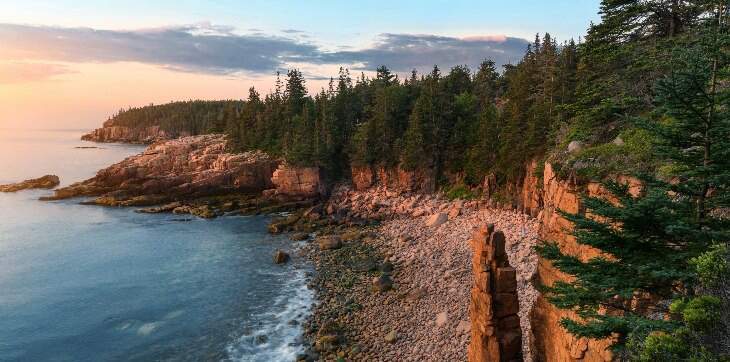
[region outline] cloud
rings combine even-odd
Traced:
[[[0,62],[0,84],[4,84],[30,82],[46,80],[60,74],[72,73],[75,72],[63,65],[46,63],[12,62]]]
[[[0,51],[0,60],[15,59],[48,60],[71,62],[106,62],[131,61],[154,64],[181,70],[211,73],[229,74],[240,71],[269,72],[284,65],[288,58],[317,57],[320,52],[315,45],[287,38],[257,34],[241,35],[235,34],[231,28],[204,24],[127,31],[117,30],[99,30],[88,28],[70,28],[0,24],[0,42],[4,49]]]
[[[438,65],[443,68],[464,64],[475,67],[485,59],[492,59],[499,65],[510,63],[515,63],[523,56],[528,44],[527,40],[499,35],[466,37],[462,38],[422,34],[393,34],[387,33],[380,35],[379,41],[369,48],[354,50],[339,51],[323,55],[321,61],[328,63],[341,63],[360,64],[363,69],[373,69],[380,65],[385,65],[396,71],[405,72],[414,68],[422,70]]]
[[[380,65],[385,65],[398,72],[406,72],[412,69],[427,70],[436,64],[444,69],[461,63],[474,67],[486,58],[492,59],[499,65],[520,60],[528,43],[526,40],[502,35],[486,35],[461,38],[423,34],[381,34],[373,45],[359,49],[347,48],[347,44],[327,51],[316,44],[302,39],[302,30],[284,29],[285,36],[277,36],[260,33],[238,34],[233,27],[199,23],[199,24],[130,30],[107,30],[9,24],[0,24],[0,61],[36,62],[34,72],[28,71],[26,78],[42,79],[64,71],[57,67],[37,65],[44,62],[116,62],[129,61],[151,64],[178,71],[228,75],[244,72],[251,74],[268,74],[295,64],[348,66],[355,69],[373,70]]]

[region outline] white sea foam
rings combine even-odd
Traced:
[[[146,323],[141,326],[140,327],[137,332],[138,335],[142,336],[146,336],[150,334],[160,327],[162,324],[162,322],[149,322],[151,323]]]
[[[298,354],[303,352],[304,348],[299,340],[302,334],[302,324],[309,315],[314,299],[314,292],[307,287],[306,273],[303,269],[288,271],[294,274],[282,289],[284,293],[275,299],[270,311],[252,316],[251,320],[259,323],[252,334],[245,334],[228,346],[227,350],[230,360],[252,362],[287,361],[294,360]],[[293,325],[292,321],[297,321]]]
[[[173,319],[178,317],[184,314],[184,310],[174,310],[165,315],[164,319]]]

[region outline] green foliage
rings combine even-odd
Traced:
[[[703,285],[710,287],[713,287],[718,285],[730,275],[730,266],[728,262],[730,259],[730,252],[726,244],[715,244],[708,251],[692,259],[691,262],[696,268],[698,276]]]
[[[466,186],[467,185],[461,184],[452,185],[446,192],[445,195],[449,200],[455,200],[459,199],[464,200],[471,200],[479,198],[481,196],[480,192],[471,189]]]
[[[195,101],[174,102],[162,105],[151,105],[143,107],[123,109],[107,120],[113,125],[134,128],[140,128],[157,126],[172,136],[203,134],[213,132],[223,132],[226,124],[237,119],[245,102],[232,100],[222,101],[205,101],[197,100]]]
[[[652,146],[653,135],[644,129],[636,128],[631,128],[622,132],[618,137],[624,143],[612,142],[585,148],[570,156],[565,162],[568,169],[575,171],[577,175],[587,179],[601,179],[611,175],[635,173],[639,172],[650,173],[656,168],[656,161]]]
[[[685,303],[676,310],[681,313],[681,314],[686,325],[693,330],[700,331],[707,331],[714,327],[720,315],[719,310],[721,306],[721,302],[718,298],[711,296],[704,295],[692,299]]]
[[[430,169],[439,181],[457,176],[469,186],[481,185],[486,174],[494,173],[502,181],[518,181],[528,160],[546,154],[553,136],[552,124],[567,117],[564,105],[574,98],[578,45],[570,41],[560,46],[548,33],[526,52],[525,57],[518,65],[508,67],[502,76],[492,60],[484,60],[474,74],[466,65],[455,66],[446,75],[436,66],[430,73],[419,76],[415,71],[403,82],[385,66],[378,67],[373,79],[362,75],[354,82],[347,70],[341,68],[337,79],[331,80],[328,88],[312,96],[308,92],[303,74],[297,69],[289,70],[283,78],[277,73],[274,92],[263,97],[251,87],[247,101],[187,102],[130,110],[115,116],[115,122],[132,126],[159,125],[174,135],[224,132],[229,135],[231,147],[238,151],[260,149],[296,165],[322,167],[330,178],[337,179],[349,174],[350,165],[400,167],[409,170]]]
[[[681,338],[674,335],[663,332],[652,332],[646,339],[637,360],[642,362],[665,361],[679,361],[688,359],[689,349],[687,345]]]

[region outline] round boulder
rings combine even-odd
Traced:
[[[584,143],[576,140],[577,141],[571,141],[568,145],[568,152],[571,153],[577,152],[581,151],[584,147]]]
[[[282,264],[287,262],[290,258],[289,254],[279,249],[276,249],[273,256],[273,262],[276,264]]]
[[[317,239],[320,250],[328,250],[337,249],[342,247],[342,241],[340,237],[335,235],[329,236],[324,236]]]

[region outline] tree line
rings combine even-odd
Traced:
[[[550,34],[545,34],[527,47],[525,56],[519,63],[500,70],[492,60],[484,60],[475,71],[465,65],[455,66],[444,75],[437,65],[428,74],[418,74],[414,69],[408,77],[401,78],[384,66],[379,67],[371,78],[363,74],[353,77],[348,69],[341,69],[337,77],[330,80],[328,87],[312,95],[307,90],[305,78],[299,70],[293,69],[282,75],[277,74],[274,91],[264,96],[252,87],[245,101],[187,101],[122,110],[111,118],[114,124],[133,127],[156,125],[173,134],[223,132],[229,135],[233,148],[239,151],[259,149],[284,158],[293,165],[322,167],[329,178],[335,180],[347,176],[351,166],[401,167],[409,170],[425,168],[431,169],[442,183],[455,180],[471,186],[480,184],[487,173],[495,173],[502,180],[517,181],[526,161],[547,152],[553,139],[553,124],[570,116],[563,105],[572,103],[575,97],[576,77],[579,60],[578,46],[573,40],[559,44]]]
[[[195,135],[209,133],[222,132],[228,120],[240,118],[245,102],[238,100],[217,100],[213,101],[199,100],[189,100],[157,105],[151,104],[147,106],[121,109],[108,119],[115,125],[134,128],[157,126],[174,136],[185,134]]]

